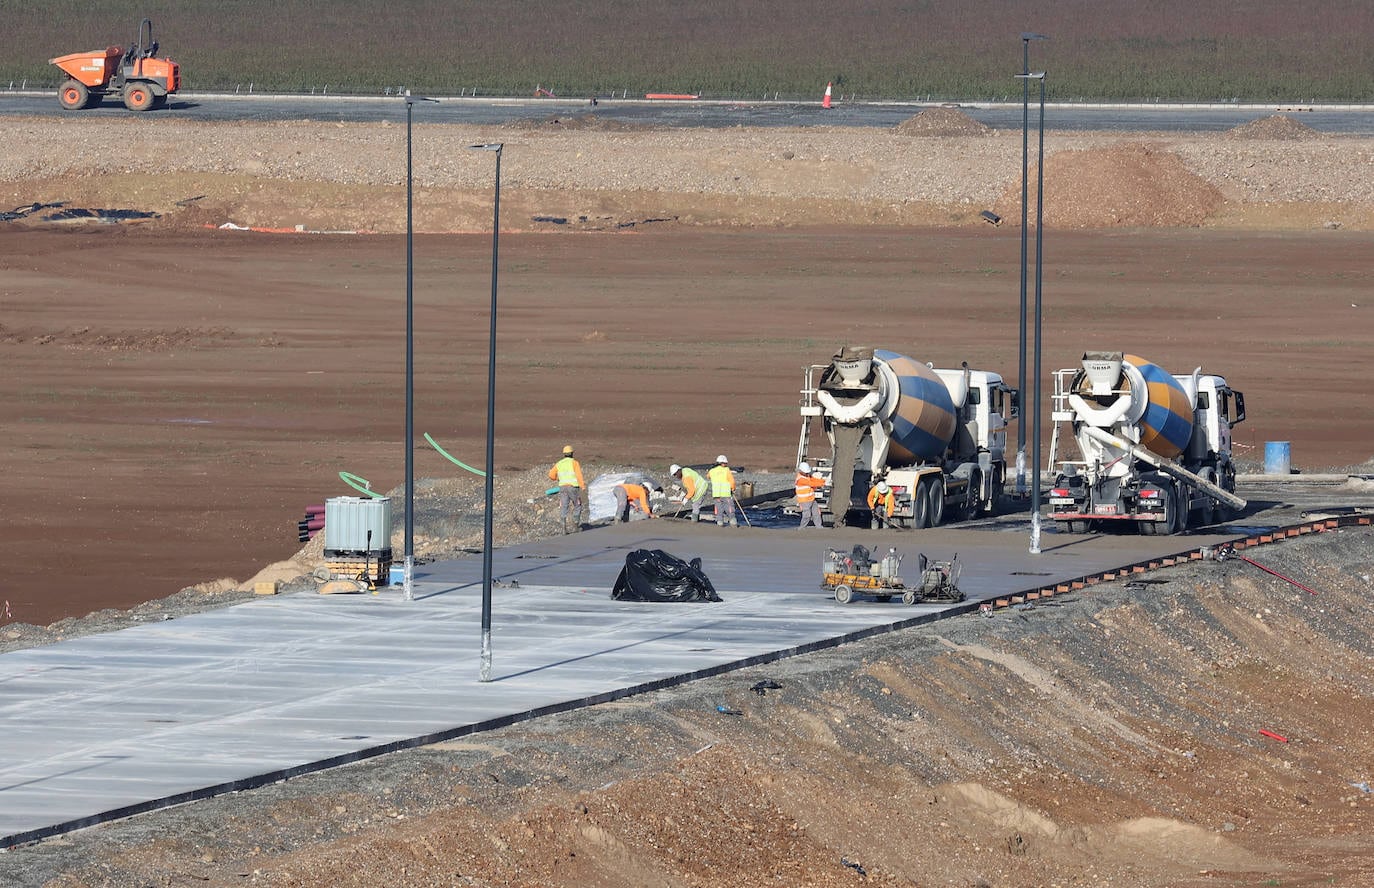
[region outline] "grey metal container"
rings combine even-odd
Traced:
[[[370,498],[346,496],[327,499],[325,503],[325,554],[366,553],[386,553],[390,551],[391,523],[391,502],[389,498]]]

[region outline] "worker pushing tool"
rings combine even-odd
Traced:
[[[574,458],[574,448],[567,444],[563,449],[563,455],[549,471],[548,477],[557,483],[559,490],[560,511],[564,535],[581,529],[584,502],[583,495],[586,486],[580,462]]]
[[[705,501],[710,489],[706,478],[691,468],[673,464],[670,468],[670,475],[683,490],[686,498],[685,502],[691,506],[693,523],[699,521],[701,509]]]
[[[627,482],[616,485],[613,490],[617,505],[614,523],[627,523],[630,519],[631,512],[637,512],[648,518],[657,518],[652,512],[650,499],[653,493],[660,488],[651,480],[641,482]]]
[[[892,521],[896,503],[895,497],[889,485],[884,481],[879,481],[870,491],[867,498],[867,502],[872,514],[870,529],[889,528],[893,526]]]
[[[716,464],[708,473],[712,497],[714,502],[715,520],[718,526],[738,526],[734,505],[734,495],[736,487],[736,480],[729,466],[727,457],[723,454],[717,457]]]
[[[795,482],[795,496],[801,515],[800,528],[806,528],[809,523],[818,528],[823,526],[820,508],[817,498],[817,491],[824,487],[826,480],[813,474],[809,463],[804,461],[798,464],[798,471]]]

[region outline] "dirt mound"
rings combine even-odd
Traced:
[[[1229,130],[1224,134],[1226,138],[1235,139],[1302,140],[1313,140],[1322,138],[1322,134],[1308,126],[1282,114],[1277,114],[1237,126]]]
[[[898,124],[893,130],[899,134],[910,136],[930,136],[939,137],[962,136],[984,136],[992,134],[992,129],[986,125],[973,119],[963,112],[956,109],[939,107],[926,109]]]
[[[1044,222],[1047,227],[1078,228],[1139,227],[1155,226],[1196,227],[1222,206],[1224,199],[1219,190],[1186,168],[1179,156],[1139,143],[1107,148],[1063,151],[1045,158]],[[1019,209],[1020,185],[1019,181],[1005,191],[997,205],[1003,218],[1011,218]],[[1037,172],[1030,170],[1032,184]]]

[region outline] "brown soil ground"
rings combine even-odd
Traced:
[[[218,576],[242,581],[297,550],[295,524],[308,505],[355,492],[338,478],[346,470],[390,491],[404,479],[404,239],[396,237],[307,236],[106,226],[4,230],[7,309],[0,334],[10,503],[1,529],[15,555],[5,583],[11,621],[39,624],[108,607],[127,607]],[[786,472],[795,454],[801,369],[850,342],[882,343],[941,365],[969,364],[1017,375],[1018,230],[986,226],[963,230],[863,228],[717,230],[675,226],[635,233],[511,234],[500,238],[497,470],[510,476],[551,463],[565,442],[576,444],[589,472],[630,463],[664,472],[669,462],[707,462],[723,450],[740,466]],[[1268,440],[1290,440],[1295,464],[1304,469],[1361,464],[1370,457],[1374,415],[1358,407],[1366,386],[1352,370],[1374,349],[1374,325],[1364,323],[1374,235],[1339,232],[1245,233],[1163,229],[1115,232],[1051,231],[1045,242],[1044,368],[1071,366],[1086,348],[1136,351],[1178,373],[1200,366],[1224,374],[1248,396],[1249,417],[1238,433],[1241,457],[1258,460]],[[468,464],[480,463],[484,445],[491,238],[479,235],[416,238],[415,466],[420,479],[463,475],[418,437],[426,432]],[[537,472],[506,501],[517,505],[544,490]]]
[[[1230,641],[1165,676],[1116,671],[1166,615],[1123,600],[1107,621],[1091,615],[1005,649],[933,649],[934,665],[884,645],[816,679],[771,728],[703,721],[692,701],[633,702],[625,756],[591,715],[561,741],[593,758],[566,769],[543,727],[421,759],[465,785],[395,784],[264,801],[280,842],[229,816],[200,830],[235,832],[227,863],[208,841],[171,838],[120,861],[80,844],[83,859],[104,861],[56,884],[184,884],[196,859],[217,885],[271,871],[267,884],[859,884],[858,861],[874,884],[1235,884],[1257,866],[1297,885],[1368,871],[1367,817],[1348,783],[1370,777],[1367,638],[1340,642],[1356,653],[1323,672],[1329,626],[1289,603],[1272,629],[1267,585],[1242,580],[1169,605],[1207,610]],[[201,595],[222,595],[297,550],[295,523],[307,505],[349,493],[338,472],[352,472],[389,491],[404,479],[405,239],[395,126],[216,126],[20,120],[0,138],[0,173],[17,206],[32,201],[154,210],[160,218],[137,226],[1,222],[0,417],[6,432],[4,624],[36,624],[149,601],[219,576]],[[482,132],[456,127],[422,129],[447,146],[504,137],[496,454],[502,509],[498,545],[550,531],[539,473],[571,442],[589,469],[707,461],[724,450],[738,466],[787,473],[795,454],[800,370],[852,342],[887,346],[945,366],[968,363],[1017,377],[1019,137],[846,131],[621,132],[589,126]],[[1369,143],[1290,137],[1059,134],[1046,161],[1043,370],[1072,365],[1085,349],[1128,349],[1181,373],[1201,365],[1246,392],[1250,418],[1239,429],[1239,455],[1255,464],[1268,440],[1290,441],[1298,468],[1370,466],[1374,425],[1361,372],[1373,348]],[[429,145],[417,200],[415,254],[415,427],[470,464],[482,461],[490,287],[490,163]],[[1152,707],[1184,686],[1202,688],[1194,711],[1309,713],[1305,725],[1341,746],[1265,748],[1253,739],[1262,718],[1206,730],[1155,718]],[[57,147],[76,137],[107,147],[95,169],[63,169]],[[416,476],[439,486],[462,474],[418,438]],[[1341,625],[1368,625],[1364,598],[1352,591],[1320,612]],[[272,234],[205,228],[226,222],[275,228],[374,230],[380,235]],[[1096,665],[1067,654],[1093,632],[1115,661]],[[1013,701],[1073,709],[1026,726]],[[1367,541],[1340,558],[1369,572]],[[421,551],[449,551],[470,541],[435,537]],[[1330,582],[1367,591],[1357,567]],[[1070,700],[1057,691],[1060,670],[1077,676]]]

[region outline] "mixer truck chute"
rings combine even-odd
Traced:
[[[1068,426],[1081,458],[1063,462],[1049,495],[1050,517],[1069,532],[1086,532],[1114,522],[1131,522],[1143,534],[1175,534],[1191,526],[1209,525],[1246,506],[1246,501],[1235,495],[1235,468],[1231,456],[1231,428],[1245,419],[1243,393],[1230,388],[1223,377],[1202,374],[1200,368],[1189,375],[1173,375],[1143,358],[1117,352],[1085,352],[1080,367],[1055,372],[1052,417],[1055,423],[1048,459],[1053,472],[1062,427]]]
[[[966,518],[996,509],[1006,475],[1005,452],[1007,420],[1016,418],[1017,394],[995,373],[962,367],[956,370],[938,369],[892,351],[847,346],[828,363],[806,367],[801,402],[802,426],[796,462],[806,461],[827,483],[817,496],[823,512],[829,512],[837,525],[868,511],[866,495],[871,485],[885,479],[896,496],[895,521],[916,528],[939,525],[947,518]],[[812,437],[817,425],[826,438],[818,453]]]

